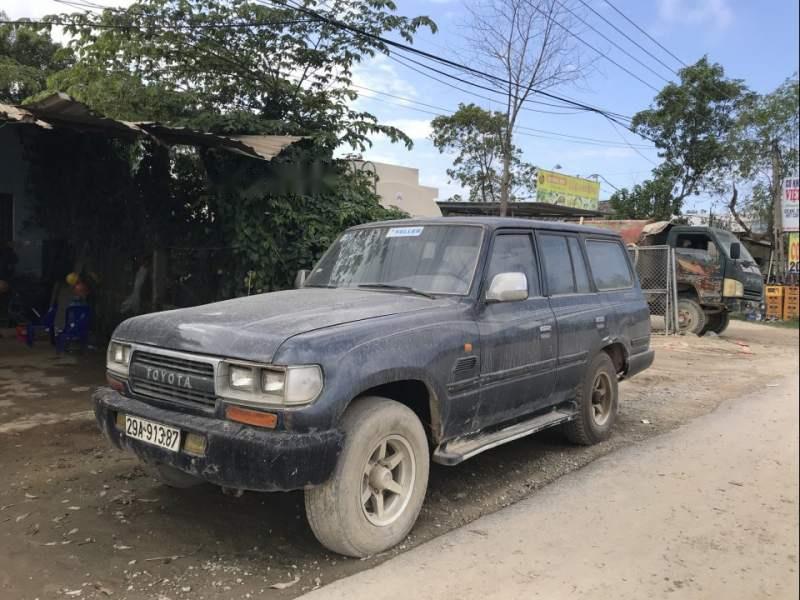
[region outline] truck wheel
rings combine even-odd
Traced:
[[[567,438],[574,443],[585,445],[592,445],[607,439],[610,435],[618,414],[618,386],[616,369],[609,355],[605,352],[600,352],[590,363],[584,376],[584,380],[579,385],[576,392],[576,399],[578,407],[576,418],[564,425],[564,431]]]
[[[174,488],[182,489],[194,487],[204,482],[200,479],[171,466],[159,463],[148,469],[155,478],[165,485]]]
[[[729,312],[726,311],[713,314],[707,316],[707,323],[705,328],[705,332],[712,331],[717,334],[721,334],[728,326],[730,321],[730,316]]]
[[[693,333],[701,336],[706,325],[706,316],[701,306],[695,300],[688,298],[680,298],[678,302],[678,321],[681,332],[689,333]]]
[[[355,401],[344,414],[342,425],[345,435],[345,443],[334,472],[328,482],[305,491],[306,514],[312,530],[321,544],[334,552],[353,557],[364,557],[389,549],[406,537],[416,521],[426,493],[429,470],[429,450],[425,430],[414,412],[398,402],[380,397],[365,397]]]

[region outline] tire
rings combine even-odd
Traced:
[[[702,335],[706,326],[706,316],[700,304],[690,298],[680,298],[678,302],[679,326],[682,333],[693,333],[697,335]]]
[[[305,505],[308,521],[315,536],[326,549],[351,557],[365,557],[387,550],[405,539],[416,521],[426,493],[429,471],[429,447],[424,428],[414,412],[398,402],[380,397],[365,397],[356,400],[346,411],[342,420],[345,442],[334,473],[326,483],[305,491]],[[403,492],[399,493],[383,487],[385,483]],[[401,461],[392,466],[391,460],[396,457]]]
[[[728,327],[730,320],[730,315],[728,311],[723,311],[718,313],[707,315],[707,323],[704,332],[712,331],[717,334],[721,334]]]
[[[172,488],[185,489],[197,486],[204,482],[200,479],[171,466],[159,463],[152,466],[148,469],[155,478],[159,480],[162,484]]]
[[[578,407],[576,418],[564,425],[564,433],[571,442],[582,445],[593,445],[605,440],[610,436],[618,415],[618,385],[616,369],[609,355],[605,352],[601,352],[590,362],[583,380],[576,389],[576,399]],[[604,388],[601,392],[599,385]]]

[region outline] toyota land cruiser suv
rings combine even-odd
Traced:
[[[103,432],[115,446],[135,452],[168,486],[187,486],[205,481],[236,492],[304,489],[308,522],[325,547],[348,556],[363,556],[380,552],[402,541],[415,523],[426,493],[430,461],[452,466],[488,449],[556,425],[574,442],[591,445],[608,438],[618,413],[618,381],[651,366],[649,311],[621,239],[613,232],[568,224],[497,218],[442,218],[375,223],[345,230],[321,259],[299,289],[256,295],[207,305],[133,317],[117,327],[106,356],[108,385],[94,393],[95,414]]]

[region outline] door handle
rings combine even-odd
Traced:
[[[552,326],[548,325],[543,325],[539,327],[540,335],[541,333],[541,338],[549,338],[552,330]]]
[[[595,318],[595,322],[597,326],[598,329],[603,329],[605,326],[605,316],[599,316]]]

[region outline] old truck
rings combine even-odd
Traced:
[[[714,227],[685,225],[669,222],[653,222],[637,220],[620,221],[593,221],[588,224],[617,230],[628,245],[649,246],[666,245],[675,249],[677,289],[678,295],[678,319],[681,330],[701,335],[711,331],[719,334],[726,329],[729,323],[730,313],[748,302],[758,303],[762,301],[763,277],[757,264],[744,245],[729,231]]]

